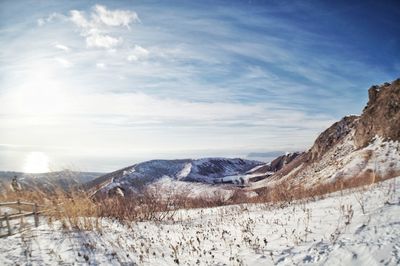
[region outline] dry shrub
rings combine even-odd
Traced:
[[[312,187],[306,188],[300,184],[296,185],[291,184],[287,181],[283,181],[273,187],[269,187],[258,189],[257,192],[259,195],[255,201],[256,202],[280,203],[285,202],[287,203],[295,200],[310,199],[314,200],[330,193],[354,188],[367,186],[379,182],[398,176],[400,173],[392,171],[387,175],[383,177],[378,175],[372,169],[368,169],[355,177],[344,179],[343,178],[327,183],[319,184]]]
[[[124,197],[117,196],[109,197],[103,195],[103,197],[94,198],[87,192],[78,189],[66,191],[61,189],[57,189],[53,191],[43,191],[37,188],[19,192],[15,192],[8,190],[1,194],[0,200],[4,202],[17,201],[17,200],[36,203],[42,206],[41,210],[47,210],[43,213],[50,223],[57,221],[61,222],[63,229],[86,230],[101,230],[101,219],[104,217],[112,218],[122,222],[143,221],[161,221],[173,219],[177,210],[185,208],[202,208],[219,206],[227,204],[224,193],[220,192],[197,198],[189,197],[189,190],[184,188],[176,189],[163,189],[154,185],[155,186],[145,187],[137,193],[133,193],[129,194]]]
[[[252,198],[249,198],[245,191],[244,191],[240,189],[236,189],[231,197],[230,196],[229,203],[232,204],[240,204],[250,202],[252,201]]]
[[[101,224],[98,207],[96,203],[90,198],[88,194],[82,191],[74,191],[69,193],[59,193],[52,199],[53,205],[48,214],[47,214],[50,219],[58,220],[62,222],[63,227],[67,229],[91,230],[96,229],[100,229],[100,224]]]
[[[125,197],[107,197],[97,200],[96,203],[98,207],[98,215],[101,217],[108,217],[117,219],[121,221],[145,221],[149,220],[156,221],[160,221],[170,219],[174,216],[175,212],[181,204],[181,197],[177,195],[176,197],[172,194],[166,195],[160,195],[157,190],[146,190],[138,194],[132,195],[128,195]]]
[[[166,189],[154,184],[147,187],[143,187],[139,192],[127,194],[123,197],[119,196],[110,197],[106,195],[102,195],[96,198],[99,210],[99,216],[114,218],[123,221],[154,221],[173,220],[175,214],[177,210],[181,209],[204,208],[225,205],[227,201],[224,193],[218,191],[218,192],[197,197],[191,197],[189,187],[169,188]]]
[[[48,196],[46,193],[39,189],[35,188],[29,189],[31,190],[18,191],[16,192],[12,190],[7,186],[1,191],[0,196],[0,201],[5,202],[13,202],[18,200],[30,202],[35,202],[39,204],[43,204],[47,202]]]
[[[49,222],[60,221],[64,228],[69,228],[87,230],[91,230],[98,226],[99,221],[94,218],[98,217],[96,205],[85,192],[78,189],[71,191],[66,191],[58,187],[51,191],[44,191],[37,187],[29,187],[31,188],[15,192],[10,189],[2,191],[0,199],[3,202],[14,202],[16,201],[34,203],[38,204],[40,213],[46,217]],[[22,205],[19,208],[24,211],[32,211],[32,206]]]

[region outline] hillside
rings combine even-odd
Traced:
[[[253,183],[253,188],[258,188],[266,186],[272,186],[278,182],[287,181],[294,184],[301,184],[305,186],[312,186],[317,184],[342,181],[352,179],[365,183],[379,181],[399,175],[400,171],[400,78],[390,83],[386,83],[380,86],[372,86],[369,90],[369,101],[360,116],[346,116],[319,135],[314,144],[308,151],[295,159],[273,175],[264,175],[264,180]]]

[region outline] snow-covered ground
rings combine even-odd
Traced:
[[[177,213],[173,221],[133,223],[129,226],[103,218],[101,232],[85,231],[64,231],[55,223],[48,225],[43,220],[41,226],[7,238],[0,239],[0,265],[53,265],[57,264],[70,265],[90,264],[95,265],[181,265],[362,265],[400,265],[400,177],[393,179],[371,186],[364,191],[336,193],[314,202],[290,204],[278,207],[274,207],[261,204],[253,205],[237,205],[206,209],[184,210]]]

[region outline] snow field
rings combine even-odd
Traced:
[[[0,262],[4,265],[13,265],[16,261],[24,265],[51,265],[55,264],[72,265],[218,265],[399,265],[400,259],[400,176],[364,189],[334,193],[321,200],[310,202],[287,203],[282,206],[269,206],[265,204],[248,205],[236,205],[204,209],[181,210],[177,212],[173,219],[165,222],[142,222],[126,224],[102,218],[101,231],[79,231],[63,230],[59,223],[47,224],[43,221],[41,226],[7,238],[0,239]]]

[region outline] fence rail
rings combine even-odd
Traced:
[[[25,217],[33,216],[34,218],[34,223],[35,227],[39,227],[39,215],[44,213],[48,211],[49,210],[43,210],[39,211],[39,207],[46,207],[42,205],[38,205],[37,203],[25,202],[24,202],[17,200],[19,201],[11,202],[0,202],[0,207],[8,206],[12,207],[16,206],[16,210],[19,212],[10,214],[8,212],[4,212],[4,214],[0,213],[0,230],[4,228],[8,229],[7,230],[7,234],[3,235],[0,234],[0,237],[6,237],[12,235],[13,232],[10,221],[17,219],[21,219],[20,228],[21,230],[22,223],[22,219]],[[32,211],[26,211],[22,212],[22,207],[24,206],[28,206],[32,208]],[[3,224],[5,221],[5,225]]]
[[[25,202],[20,201],[16,201],[14,202],[0,202],[0,207],[16,205],[23,206],[21,205],[32,206],[37,205],[39,207],[45,207],[44,205],[40,205],[35,203]]]

